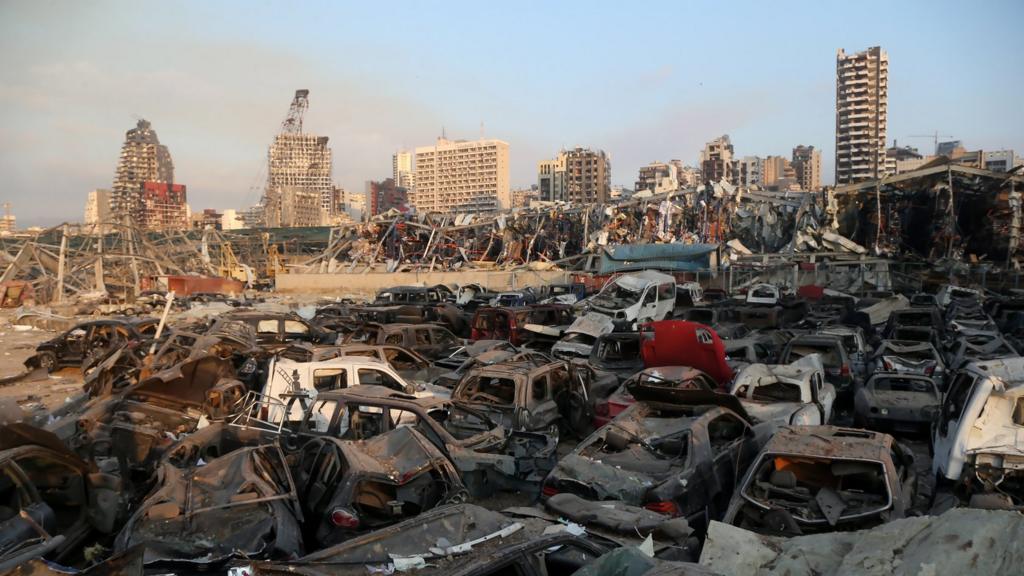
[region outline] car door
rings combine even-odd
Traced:
[[[641,299],[641,303],[636,321],[638,325],[642,323],[654,320],[656,316],[658,307],[657,290],[656,285],[649,285],[646,289]]]
[[[527,429],[532,430],[539,430],[557,425],[559,417],[558,408],[552,397],[548,371],[540,374],[533,375],[529,381],[525,405],[529,414]]]
[[[811,377],[811,385],[812,399],[819,407],[821,414],[821,424],[827,424],[831,419],[834,404],[836,396],[835,388],[830,383],[825,382],[821,374],[816,372]]]
[[[934,449],[933,464],[933,471],[944,473],[948,470],[951,458],[961,459],[964,455],[952,453],[960,429],[959,423],[969,403],[979,379],[973,374],[962,370],[954,378],[942,404],[940,415],[932,431],[932,441]]]
[[[76,327],[65,334],[63,350],[58,347],[58,355],[63,359],[73,362],[77,362],[84,358],[84,352],[91,333],[96,324],[87,324],[87,325]]]
[[[257,342],[261,344],[270,344],[277,343],[282,341],[281,337],[282,329],[280,319],[272,318],[266,318],[256,321]]]
[[[714,471],[717,482],[717,486],[709,486],[709,498],[712,505],[712,519],[718,519],[724,513],[739,475],[745,470],[749,460],[757,452],[748,445],[753,435],[746,423],[732,413],[722,413],[708,422],[707,431],[712,454]]]

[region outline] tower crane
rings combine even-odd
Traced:
[[[939,138],[953,138],[956,136],[945,134],[941,134],[936,130],[933,134],[917,135],[911,135],[907,137],[912,138],[929,138],[933,139],[933,154],[937,154],[938,148],[938,142]]]

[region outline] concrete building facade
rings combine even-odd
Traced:
[[[848,56],[841,48],[837,53],[836,118],[836,184],[843,184],[879,178],[885,174],[887,117],[888,61],[887,53],[877,46]]]
[[[168,148],[160,143],[157,135],[147,120],[139,119],[136,127],[127,131],[116,170],[110,197],[111,216],[115,219],[135,222],[139,219],[143,204],[143,184],[147,182],[174,183],[174,166]]]
[[[408,211],[408,197],[406,189],[396,186],[394,179],[389,178],[382,181],[366,181],[366,197],[369,201],[369,215],[374,216],[384,213],[392,209],[396,209],[403,212]]]
[[[781,180],[785,178],[795,179],[795,172],[790,162],[787,158],[779,156],[769,156],[764,159],[763,184],[766,187],[774,187]]]
[[[329,213],[332,201],[333,185],[332,149],[327,145],[329,138],[301,132],[278,133],[268,151],[268,177],[266,193],[266,201],[269,206],[283,200],[283,195],[289,190],[294,190],[304,198],[308,193],[317,194],[321,208]],[[290,201],[297,198],[293,195]]]
[[[143,183],[142,208],[137,224],[144,230],[157,231],[185,230],[189,228],[189,219],[187,203],[186,189],[185,185],[160,182],[147,182]]]
[[[564,201],[576,203],[605,203],[610,196],[611,182],[611,165],[610,160],[604,151],[577,147],[573,149],[561,151],[555,160],[538,163],[538,185],[541,200],[556,201]]]
[[[84,223],[88,226],[93,226],[111,222],[111,191],[106,189],[95,189],[88,194],[84,212]]]
[[[701,172],[705,182],[718,182],[724,180],[732,184],[736,184],[735,165],[733,161],[734,148],[728,135],[724,135],[707,143],[699,158]]]
[[[414,168],[415,162],[414,153],[405,150],[401,150],[393,155],[393,173],[392,178],[396,187],[404,188],[410,192],[414,189],[415,183]]]
[[[812,146],[799,145],[793,149],[791,164],[793,168],[795,178],[803,191],[817,191],[822,188],[821,179],[821,153]]]
[[[742,186],[753,186],[764,187],[764,159],[756,156],[745,156],[735,161],[736,184]]]
[[[645,190],[655,194],[678,190],[680,186],[679,177],[679,165],[675,162],[663,162],[655,161],[639,169],[637,180],[634,185],[634,194]]]
[[[510,206],[511,202],[510,187],[509,144],[503,141],[494,139],[485,139],[470,141],[454,141],[439,137],[434,145],[415,148],[414,170],[416,182],[412,200],[417,212],[478,212],[491,211]]]

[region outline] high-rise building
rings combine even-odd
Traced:
[[[736,184],[740,186],[756,186],[760,187],[764,186],[764,159],[756,156],[745,156],[735,161]]]
[[[414,170],[416,182],[413,197],[413,204],[418,212],[483,212],[511,206],[509,172],[509,145],[504,141],[492,139],[469,141],[439,138],[434,145],[415,148]]]
[[[407,211],[408,201],[407,189],[396,186],[394,179],[390,178],[381,181],[366,181],[366,192],[365,196],[369,201],[370,216],[375,216],[386,212],[392,209],[396,209],[403,212]]]
[[[764,159],[763,168],[763,185],[766,187],[772,187],[776,185],[779,180],[786,178],[795,179],[795,172],[788,159],[780,156],[769,156]]]
[[[142,208],[137,222],[140,228],[145,230],[158,231],[183,230],[189,228],[186,189],[185,185],[160,182],[143,182]]]
[[[110,205],[111,191],[104,189],[95,189],[88,194],[87,200],[84,213],[84,223],[88,226],[94,226],[111,222],[111,209]]]
[[[557,200],[578,203],[603,203],[608,200],[611,186],[610,181],[611,168],[610,160],[605,152],[592,150],[588,148],[577,147],[573,149],[561,151],[556,159],[538,163],[538,187],[541,192],[541,200]]]
[[[221,230],[233,230],[245,228],[245,223],[239,214],[236,209],[226,209],[222,212],[221,221]]]
[[[329,219],[334,195],[332,153],[327,136],[319,136],[303,131],[303,115],[308,106],[308,90],[297,90],[286,119],[268,150],[268,176],[262,204],[264,221],[269,226],[295,227],[300,226],[320,226]],[[310,204],[314,198],[319,213],[314,213]]]
[[[414,168],[415,162],[413,152],[402,150],[393,155],[393,179],[396,187],[404,188],[408,191],[413,191],[415,183]]]
[[[560,153],[556,158],[549,160],[543,160],[538,163],[538,198],[542,201],[566,201],[566,195],[565,189],[566,181],[566,157]]]
[[[143,205],[143,182],[174,183],[174,167],[168,148],[160,143],[156,133],[151,127],[151,123],[141,118],[137,123],[136,127],[127,131],[115,175],[110,200],[110,207],[115,219],[133,222],[138,221]]]
[[[1017,156],[1013,150],[1000,150],[996,151],[984,152],[984,169],[999,172],[1006,172],[1021,164],[1022,158]]]
[[[680,186],[679,177],[679,166],[675,161],[667,163],[655,161],[639,169],[638,178],[634,185],[635,194],[645,190],[655,194],[678,190]]]
[[[514,189],[511,192],[512,203],[511,208],[524,208],[529,207],[532,201],[539,199],[539,189],[538,185],[534,185],[529,188]]]
[[[817,191],[821,189],[821,153],[812,146],[799,145],[792,150],[792,159],[791,163],[795,173],[795,177],[802,190],[807,191]]]
[[[840,48],[837,54],[836,128],[836,184],[843,184],[879,178],[884,175],[886,153],[888,57],[880,47],[873,47],[864,51],[848,55]]]
[[[916,169],[929,160],[923,157],[916,148],[908,146],[902,147],[898,147],[894,140],[893,146],[886,150],[886,174],[893,175]]]
[[[734,149],[727,134],[707,143],[700,155],[700,166],[703,177],[706,182],[718,182],[724,179],[728,183],[735,184],[736,180],[735,173],[735,166],[733,161]]]

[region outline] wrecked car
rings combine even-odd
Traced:
[[[613,278],[595,295],[583,301],[584,312],[597,312],[611,319],[618,330],[636,330],[641,323],[671,318],[675,307],[676,293],[676,284],[673,276],[652,270],[622,274]]]
[[[451,394],[452,399],[486,415],[510,430],[547,431],[557,437],[560,432],[580,431],[589,426],[589,402],[587,390],[590,374],[587,370],[558,361],[540,365],[527,361],[501,363],[490,366],[473,368]]]
[[[810,355],[787,365],[752,364],[739,372],[731,385],[729,392],[738,397],[751,418],[763,422],[771,422],[782,425],[814,425],[827,424],[831,419],[836,393],[832,385],[824,381],[823,367],[817,355]]]
[[[599,374],[612,374],[621,382],[644,368],[644,363],[640,352],[641,342],[639,333],[633,332],[614,332],[599,337],[593,346],[588,361],[592,369]]]
[[[641,340],[641,355],[646,367],[682,365],[697,368],[709,375],[723,388],[733,379],[733,371],[726,358],[724,344],[713,329],[698,323],[679,320],[670,320],[644,324],[640,332]]]
[[[672,516],[683,516],[693,528],[706,527],[708,521],[724,513],[737,478],[761,448],[772,431],[770,425],[752,426],[736,397],[716,392],[640,387],[630,389],[639,402],[629,407],[608,424],[585,439],[573,452],[561,459],[544,484],[541,495],[546,498],[567,491],[590,501],[616,500]]]
[[[556,334],[547,336],[553,340],[557,339],[561,332],[556,328],[570,325],[573,321],[572,306],[557,304],[512,307],[486,307],[477,309],[472,320],[471,340],[484,340],[488,339],[505,340],[516,346],[524,344],[537,337],[539,333],[526,328],[531,325],[547,327],[555,330]]]
[[[876,371],[866,383],[856,391],[854,399],[854,417],[856,426],[876,430],[882,429],[905,432],[927,432],[939,413],[942,397],[941,393],[935,381],[930,376],[914,373],[887,371]]]
[[[326,437],[316,438],[302,446],[295,472],[295,478],[305,524],[306,541],[321,546],[328,546],[342,541],[359,533],[380,528],[414,516],[442,504],[464,501],[468,494],[454,465],[421,433],[412,427],[401,426],[366,440],[348,441]]]
[[[834,386],[839,399],[844,402],[851,400],[855,383],[855,374],[841,337],[835,336],[806,334],[797,336],[788,342],[780,359],[780,363],[790,364],[804,357],[814,354],[818,354],[825,371],[826,380]]]
[[[24,424],[11,424],[0,428],[0,569],[2,573],[34,558],[42,558],[68,565],[78,565],[82,559],[77,554],[81,546],[93,537],[113,533],[128,504],[121,499],[122,482],[119,476],[101,470],[72,453],[52,434]]]
[[[332,344],[337,338],[336,333],[323,328],[317,324],[306,320],[293,313],[263,312],[247,310],[228,313],[214,321],[211,330],[215,331],[219,329],[218,324],[227,321],[241,321],[255,328],[259,345],[278,345],[293,341],[304,341],[316,344]]]
[[[562,337],[551,347],[551,353],[554,357],[565,360],[584,359],[589,357],[597,340],[602,336],[614,332],[614,322],[608,317],[602,314],[594,312],[589,312],[574,321],[569,327],[561,331]]]
[[[436,360],[448,356],[456,349],[464,344],[463,340],[454,335],[451,331],[444,327],[436,324],[391,324],[365,323],[346,337],[343,344],[384,344],[401,346],[413,351],[430,360]]]
[[[349,344],[337,347],[338,356],[352,356],[374,358],[389,365],[394,371],[405,379],[429,382],[442,372],[428,360],[414,351],[399,346],[388,345]]]
[[[159,318],[125,318],[99,320],[82,323],[64,333],[37,346],[35,355],[25,363],[30,367],[38,367],[53,372],[63,367],[88,365],[90,360],[98,360],[112,350],[151,338],[155,335],[159,324]]]
[[[542,365],[550,363],[552,359],[545,354],[530,350],[521,350],[505,341],[489,340],[481,340],[467,345],[458,349],[450,356],[435,362],[435,367],[451,369],[441,374],[433,381],[435,385],[450,389],[455,387],[472,368],[479,366],[488,366],[509,361],[515,362],[524,361]]]
[[[595,402],[594,427],[599,428],[606,424],[635,402],[630,390],[633,386],[655,386],[665,388],[674,388],[692,390],[702,390],[713,391],[718,387],[717,383],[707,374],[697,369],[684,366],[664,366],[644,369],[629,378],[606,398]]]
[[[910,341],[886,340],[879,345],[873,356],[873,372],[895,372],[924,375],[932,378],[937,382],[942,383],[945,375],[945,368],[943,360],[940,354],[930,343]]]
[[[996,331],[986,331],[974,333],[972,330],[970,334],[962,331],[946,352],[945,365],[950,370],[958,368],[970,362],[977,362],[1005,358],[1013,358],[1019,356],[1017,350],[1000,334]]]
[[[508,431],[484,415],[458,403],[436,397],[418,398],[383,387],[368,385],[321,393],[310,405],[302,424],[291,438],[287,434],[283,440],[287,446],[298,447],[311,437],[326,436],[349,440],[367,440],[400,427],[413,427],[455,464],[472,496],[485,496],[496,490],[516,490],[537,491],[542,480],[555,465],[557,439],[543,434],[519,431]],[[255,427],[251,422],[236,421],[234,425],[243,428]],[[250,414],[258,414],[256,410],[246,410]]]
[[[182,469],[165,462],[160,468],[158,485],[139,507],[125,525],[115,541],[115,550],[123,551],[140,544],[145,546],[145,564],[191,564],[199,567],[219,565],[232,558],[269,559],[294,557],[303,554],[300,501],[284,455],[278,447],[271,445],[238,449],[206,463]]]
[[[942,405],[936,426],[932,430],[932,443],[934,451],[932,466],[940,485],[951,486],[955,495],[964,503],[976,496],[987,495],[1006,500],[1003,506],[1018,506],[1024,502],[1024,443],[1019,432],[1024,424],[1024,357],[969,363],[954,374]]]
[[[734,494],[722,522],[763,534],[790,536],[815,533],[864,529],[906,516],[916,493],[916,477],[913,465],[913,453],[886,434],[863,430],[830,426],[786,426],[778,430],[754,461]]]

